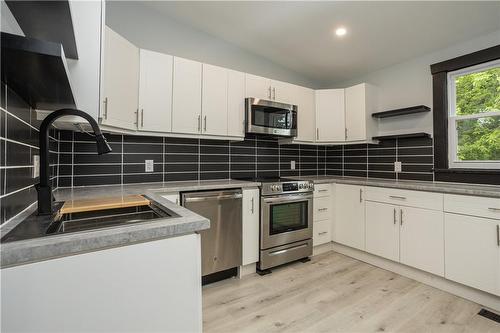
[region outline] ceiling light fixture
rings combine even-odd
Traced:
[[[345,36],[347,32],[346,28],[342,27],[340,27],[335,30],[335,34],[340,37]]]

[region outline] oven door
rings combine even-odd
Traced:
[[[275,196],[262,197],[261,202],[261,234],[260,241],[261,249],[266,249],[294,242],[308,239],[312,237],[313,211],[313,195],[309,193],[305,194],[291,194]]]
[[[263,134],[280,136],[293,137],[297,135],[297,106],[293,105],[253,98],[246,98],[246,113],[247,133]]]

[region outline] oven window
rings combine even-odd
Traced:
[[[263,127],[273,128],[280,129],[287,129],[291,128],[290,119],[291,111],[267,106],[256,105],[252,105],[252,125]]]
[[[308,226],[308,201],[303,201],[299,202],[278,204],[274,204],[270,206],[270,234],[272,235],[307,228]]]

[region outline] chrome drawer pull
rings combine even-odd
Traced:
[[[319,208],[318,211],[326,211],[329,209],[327,208]]]
[[[389,197],[393,199],[407,200],[406,199],[406,197],[401,196],[397,196],[391,195]]]
[[[327,233],[329,232],[326,231],[318,233],[318,235],[328,234]]]
[[[328,190],[326,189],[321,189],[323,190],[318,190],[318,192],[328,192]]]

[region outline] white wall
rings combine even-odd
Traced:
[[[378,94],[378,110],[381,111],[423,104],[432,108],[432,76],[430,72],[430,65],[442,61],[500,44],[500,30],[493,33],[473,39],[463,43],[444,49],[389,67],[371,73],[354,79],[343,82],[334,86],[340,88],[363,82],[367,82],[377,86]],[[432,133],[432,112],[422,115],[418,115],[384,119],[379,121],[379,134],[413,132],[425,132]]]
[[[3,0],[0,0],[0,28],[2,32],[5,32],[13,34],[25,36],[22,30],[15,19],[10,10],[6,4]]]
[[[295,72],[260,56],[238,47],[197,29],[173,20],[139,3],[125,3],[121,1],[106,1],[106,24],[139,47],[220,66],[267,77],[313,88],[317,87],[318,83]]]

